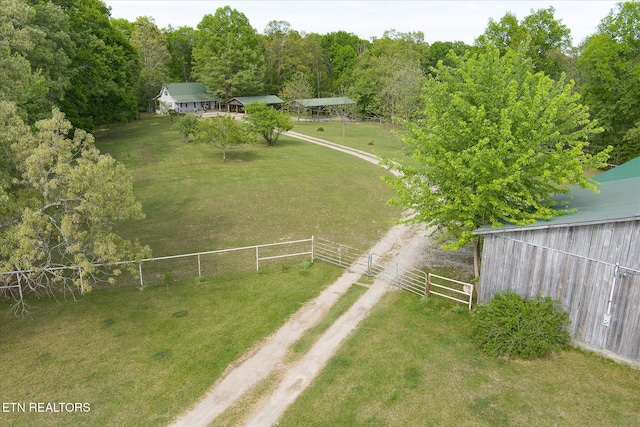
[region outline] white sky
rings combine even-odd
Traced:
[[[426,42],[460,40],[471,45],[475,39],[484,32],[490,18],[497,21],[509,10],[521,19],[530,14],[531,9],[535,10],[551,6],[555,7],[555,17],[570,28],[574,46],[578,45],[587,36],[594,33],[598,24],[616,5],[617,1],[545,0],[499,1],[487,0],[465,1],[439,1],[423,0],[403,1],[381,0],[287,0],[264,0],[260,1],[238,0],[219,1],[207,0],[103,0],[111,9],[112,17],[135,21],[138,16],[151,16],[158,27],[164,28],[170,25],[175,28],[185,25],[195,29],[205,14],[215,14],[216,9],[227,5],[243,13],[258,32],[262,33],[270,20],[288,21],[292,29],[300,32],[324,34],[341,30],[355,34],[368,41],[373,37],[380,38],[386,30],[394,29],[400,32],[423,31]]]

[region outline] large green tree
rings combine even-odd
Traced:
[[[205,15],[199,24],[195,45],[193,49],[193,73],[199,81],[207,83],[211,91],[227,100],[234,96],[254,95],[260,92],[263,83],[264,73],[264,57],[258,34],[244,14],[227,6],[217,9],[215,15]]]
[[[195,143],[204,143],[222,151],[222,159],[226,162],[226,153],[228,150],[255,143],[256,139],[256,134],[252,132],[248,125],[230,116],[223,115],[223,116],[212,117],[200,120],[198,124],[198,132],[195,138]]]
[[[409,119],[416,110],[423,74],[421,60],[428,50],[428,45],[424,43],[422,33],[401,33],[394,31],[387,31],[382,38],[374,40],[358,58],[356,64],[351,71],[351,87],[362,114],[375,115],[392,122],[396,116]]]
[[[423,90],[424,120],[406,123],[406,132],[401,139],[415,147],[413,156],[421,166],[390,162],[389,166],[402,173],[398,178],[390,180],[398,195],[397,202],[415,212],[411,220],[435,228],[435,233],[446,248],[457,249],[475,241],[479,261],[479,242],[471,231],[488,223],[498,228],[504,222],[523,225],[571,211],[555,203],[553,195],[568,192],[566,184],[575,184],[595,190],[594,184],[587,179],[583,170],[603,166],[607,156],[606,151],[593,156],[585,152],[591,138],[599,129],[590,121],[587,109],[578,103],[579,95],[562,78],[557,82],[542,73],[534,73],[524,52],[510,49],[502,56],[497,48],[488,48],[486,53],[450,58],[454,66],[438,65],[434,76],[427,79]]]
[[[59,103],[69,85],[72,72],[70,68],[71,58],[75,52],[75,46],[69,35],[69,19],[62,8],[49,2],[39,2],[31,3],[24,0],[0,0],[0,99],[15,102],[21,109],[29,114],[31,122],[44,117],[51,108]]]
[[[262,38],[266,62],[266,82],[265,87],[268,93],[276,94],[280,92],[284,82],[291,78],[294,73],[303,69],[302,61],[306,54],[303,48],[301,35],[297,31],[290,29],[290,24],[286,21],[276,21],[274,20],[269,22],[264,31],[264,35]]]
[[[169,26],[163,30],[167,43],[167,47],[171,57],[168,66],[171,81],[180,82],[189,82],[193,81],[192,76],[192,53],[195,35],[195,30],[187,26],[182,26],[176,29]]]
[[[332,94],[338,93],[343,85],[348,84],[351,77],[351,72],[356,64],[358,56],[365,52],[368,45],[367,41],[361,39],[354,34],[343,31],[338,31],[323,35],[321,38],[321,44],[323,51],[323,58],[327,67],[328,74],[323,89],[325,93]]]
[[[107,279],[109,274],[117,274],[119,270],[114,264],[123,260],[134,260],[149,254],[149,250],[136,242],[127,241],[114,232],[113,225],[119,221],[141,219],[143,215],[140,205],[135,198],[131,181],[123,165],[107,155],[100,154],[91,135],[79,129],[74,129],[57,108],[53,110],[51,118],[38,121],[33,132],[20,117],[14,104],[0,101],[0,122],[4,131],[0,137],[0,150],[6,156],[3,167],[8,167],[11,180],[4,183],[4,205],[0,212],[0,270],[18,272],[0,277],[5,284],[17,286],[15,310],[25,309],[24,297],[27,293],[46,294],[62,289],[88,291],[96,281]]]
[[[640,141],[637,137],[640,124],[640,43],[640,2],[635,2],[620,3],[600,24],[597,33],[589,37],[581,47],[581,52],[576,62],[582,78],[580,89],[586,105],[590,107],[593,115],[605,130],[597,141],[599,146],[613,145],[612,162],[620,163],[640,155]]]
[[[492,46],[500,49],[503,53],[509,48],[524,48],[527,57],[531,59],[535,70],[544,72],[554,78],[558,78],[562,71],[562,62],[559,55],[571,48],[572,42],[569,28],[559,20],[555,19],[555,10],[552,6],[548,8],[533,11],[520,22],[513,13],[508,12],[498,21],[490,20],[484,34],[476,40],[476,45],[480,47]]]
[[[139,72],[139,63],[137,53],[122,30],[111,25],[108,7],[99,0],[50,0],[55,4],[60,6],[69,18],[70,36],[76,47],[75,53],[71,59],[71,68],[70,83],[59,106],[69,121],[76,127],[89,131],[93,130],[96,124],[129,121],[137,117],[137,104],[134,92],[134,81]]]
[[[322,47],[322,35],[315,33],[310,33],[305,36],[302,42],[304,54],[302,61],[303,66],[308,70],[308,74],[312,77],[314,92],[316,97],[321,97],[325,83],[328,78],[329,73],[328,68],[328,62],[325,57],[324,51]]]
[[[245,109],[247,114],[245,119],[249,124],[252,130],[263,137],[269,146],[275,145],[281,133],[290,130],[293,126],[290,117],[285,113],[268,106],[266,103],[253,103],[246,106]]]
[[[169,78],[168,64],[170,60],[170,56],[165,43],[164,35],[155,24],[152,18],[144,17],[138,17],[134,25],[131,40],[132,44],[137,50],[141,67],[140,72],[136,80],[135,88],[139,106],[149,112],[153,112],[155,105],[154,99],[158,94],[163,84],[167,82]]]

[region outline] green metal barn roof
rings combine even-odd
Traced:
[[[593,178],[596,182],[603,182],[622,179],[628,178],[639,177],[640,175],[640,156],[639,156],[623,164],[613,168],[598,175]]]
[[[640,220],[640,156],[624,164],[596,176],[594,180],[600,183],[598,187],[599,193],[573,186],[569,194],[554,197],[557,202],[569,202],[569,208],[576,208],[576,213],[557,216],[547,221],[540,220],[533,224],[519,226],[508,223],[495,229],[490,224],[475,230],[473,234],[483,234],[557,227],[564,227],[578,224],[583,225],[632,220]]]

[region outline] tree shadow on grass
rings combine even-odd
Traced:
[[[249,162],[259,160],[263,158],[259,150],[254,149],[250,148],[242,148],[235,150],[230,150],[226,152],[226,162]],[[221,154],[222,153],[218,152],[219,160],[222,161]]]

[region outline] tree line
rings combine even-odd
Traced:
[[[154,99],[163,83],[202,81],[224,99],[242,95],[276,94],[286,99],[347,95],[357,101],[359,114],[379,117],[387,120],[416,118],[422,85],[439,61],[449,64],[448,54],[480,53],[490,47],[497,47],[503,54],[509,49],[522,48],[535,69],[557,80],[564,73],[582,96],[581,102],[590,108],[591,115],[604,129],[591,146],[597,148],[613,145],[612,162],[622,162],[640,153],[640,70],[640,4],[636,1],[620,3],[603,19],[592,35],[577,46],[573,46],[569,28],[554,16],[554,8],[534,10],[521,20],[509,11],[499,20],[489,20],[485,30],[471,46],[457,40],[425,43],[423,33],[387,31],[381,37],[366,41],[347,31],[320,34],[294,30],[287,21],[271,20],[260,34],[243,13],[226,6],[202,17],[197,27],[158,28],[151,17],[139,17],[135,22],[111,18],[109,9],[99,0],[0,0],[0,98],[17,104],[32,123],[46,116],[56,105],[74,126],[91,132],[99,124],[132,120],[142,111],[154,110]]]

